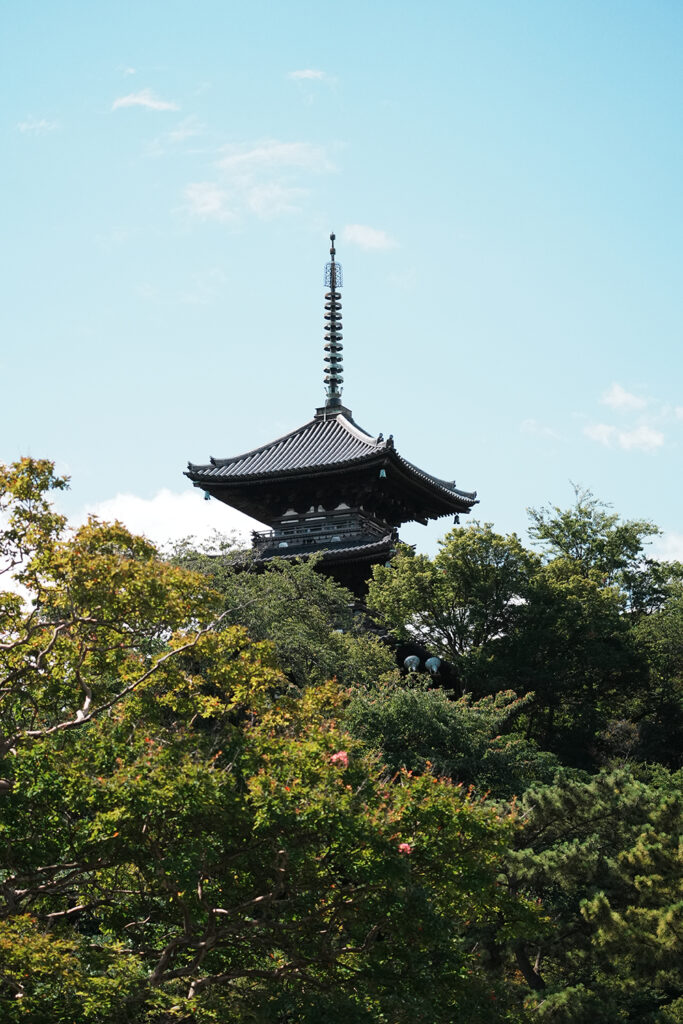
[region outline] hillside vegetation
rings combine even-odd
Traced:
[[[572,507],[530,511],[533,549],[478,523],[448,532],[433,560],[402,547],[390,566],[375,568],[365,613],[311,562],[237,571],[226,545],[203,551],[184,543],[169,557],[121,526],[93,520],[71,532],[50,496],[67,485],[48,461],[26,459],[0,468],[0,711],[0,1020],[9,1024],[434,1024],[508,1022],[682,1024],[683,1015],[683,566],[646,558],[652,523],[622,520],[589,494],[577,491]],[[443,660],[437,675],[397,669],[395,647],[412,645]]]

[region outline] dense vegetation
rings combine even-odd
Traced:
[[[46,461],[26,460],[0,469],[0,572],[14,581],[0,599],[0,1021],[57,1022],[356,1024],[527,1022],[683,1023],[683,566],[648,560],[643,546],[656,529],[646,522],[623,522],[588,494],[578,492],[572,508],[531,511],[533,550],[478,523],[449,532],[434,560],[402,548],[390,567],[376,568],[367,599],[374,620],[358,612],[350,595],[308,564],[276,564],[266,573],[236,570],[227,552],[182,546],[167,558],[119,525],[94,520],[72,533],[50,503],[50,491],[67,486]],[[393,645],[415,643],[444,660],[439,676],[399,671]]]

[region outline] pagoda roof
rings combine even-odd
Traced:
[[[384,450],[386,442],[368,434],[343,414],[323,418],[316,418],[275,440],[238,456],[220,459],[211,458],[209,465],[202,466],[189,464],[189,476],[193,471],[210,480],[223,480],[227,478],[253,478],[273,474],[280,475],[286,472],[307,470],[340,465],[371,456]]]
[[[242,484],[331,473],[371,465],[394,465],[421,487],[450,501],[456,511],[468,511],[476,502],[476,493],[459,490],[453,481],[448,481],[432,476],[405,459],[396,451],[392,437],[371,436],[355,422],[346,408],[333,414],[329,409],[318,410],[315,417],[300,427],[267,444],[230,458],[211,458],[208,465],[188,463],[186,474],[197,486],[216,487]]]

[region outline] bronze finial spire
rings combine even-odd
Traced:
[[[325,285],[330,289],[325,296],[325,362],[326,408],[341,408],[341,398],[343,378],[342,334],[341,301],[336,289],[341,288],[343,282],[341,265],[335,262],[336,251],[334,246],[335,234],[331,233],[330,238],[331,243],[330,252],[331,261],[325,265]]]

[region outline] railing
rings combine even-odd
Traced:
[[[284,551],[288,549],[322,548],[356,544],[363,541],[367,542],[386,535],[387,527],[370,519],[359,516],[350,517],[347,515],[342,517],[316,516],[290,523],[284,523],[269,531],[253,531],[252,536],[252,546],[258,552],[273,549]]]

